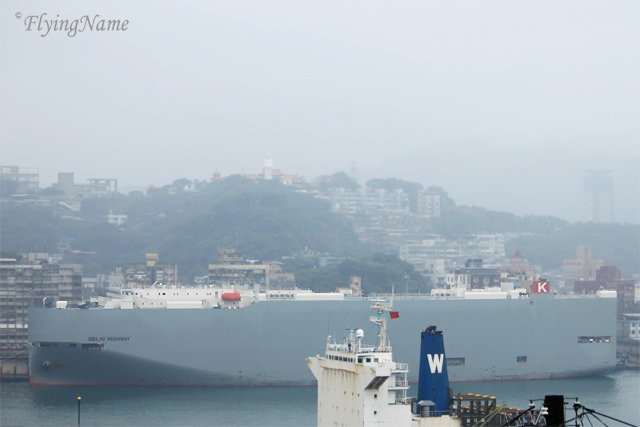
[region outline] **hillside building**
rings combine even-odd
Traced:
[[[421,189],[423,190],[418,191],[417,198],[417,214],[429,218],[439,218],[441,215],[441,197],[439,192],[427,190]]]
[[[54,188],[63,192],[66,199],[83,198],[99,198],[108,197],[118,192],[118,180],[114,178],[87,178],[88,184],[75,184],[75,176],[73,172],[59,172],[57,182],[53,184]]]
[[[468,284],[469,289],[479,289],[489,287],[499,287],[501,275],[498,269],[484,267],[483,260],[481,259],[468,259],[465,264],[465,267],[454,271],[454,274],[459,277],[465,277],[464,283]]]
[[[574,292],[580,294],[590,294],[595,293],[599,290],[616,290],[618,299],[617,310],[618,318],[622,319],[624,313],[630,313],[634,311],[635,297],[635,281],[622,279],[620,269],[615,266],[602,266],[596,272],[595,279],[591,280],[576,280],[574,283]]]
[[[565,259],[563,263],[563,275],[564,287],[568,289],[573,289],[576,281],[581,280],[596,280],[596,271],[603,266],[603,260],[594,260],[592,257],[591,246],[581,245],[576,249],[576,258],[572,259]]]
[[[143,287],[152,285],[157,282],[161,283],[168,286],[173,286],[178,284],[178,268],[177,264],[162,264],[158,263],[159,257],[157,253],[145,253],[145,263],[134,263],[126,264],[122,272],[126,284],[131,285],[143,286]]]
[[[76,194],[76,191],[74,177],[74,172],[58,172],[58,179],[56,184],[53,186],[64,193],[65,197],[70,198],[75,198]]]
[[[218,256],[218,263],[208,265],[208,280],[210,284],[223,285],[223,284],[252,285],[260,284],[269,287],[269,273],[271,270],[270,264],[264,264],[258,261],[247,260],[246,257],[234,249],[228,248],[219,249]]]
[[[446,271],[466,267],[467,259],[483,259],[485,265],[502,266],[506,257],[506,235],[499,234],[483,234],[460,236],[447,239],[439,235],[431,235],[419,240],[406,240],[399,245],[399,257],[414,266],[417,271],[428,277],[435,279]]]
[[[127,222],[128,218],[128,215],[124,214],[114,214],[112,210],[110,208],[108,216],[107,217],[107,222],[110,224],[115,225],[119,227],[123,225]]]
[[[353,190],[345,188],[338,188],[332,191],[329,197],[334,212],[348,215],[363,214],[367,215],[384,212],[392,212],[397,211],[404,212],[408,212],[408,198],[405,192],[401,189],[388,190],[384,189],[367,187],[363,187]]]
[[[511,276],[520,278],[525,279],[534,279],[540,276],[541,272],[540,266],[532,265],[525,259],[520,251],[515,251],[510,258],[505,270]]]
[[[25,168],[17,166],[8,166],[4,165],[0,167],[0,180],[2,187],[2,196],[10,196],[15,194],[34,193],[39,190],[39,170],[36,168]]]
[[[48,253],[28,253],[23,261],[15,258],[0,258],[0,376],[4,378],[15,378],[24,377],[27,373],[28,367],[28,343],[27,339],[28,317],[28,306],[33,305],[41,305],[45,303],[51,303],[55,300],[63,300],[72,304],[81,302],[82,294],[82,270],[80,265],[70,264],[51,264]]]

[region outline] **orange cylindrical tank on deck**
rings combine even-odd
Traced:
[[[232,302],[236,302],[241,300],[241,296],[239,292],[225,292],[223,293],[222,294],[222,300],[225,301]]]

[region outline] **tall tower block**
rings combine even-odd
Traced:
[[[589,170],[584,180],[585,212],[585,220],[600,223],[608,223],[613,221],[614,199],[614,185],[610,170]]]

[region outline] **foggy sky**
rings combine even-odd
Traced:
[[[640,67],[640,4],[636,1],[350,1],[57,1],[3,0],[0,4],[1,30],[1,163],[39,168],[42,185],[54,182],[58,171],[73,171],[79,183],[90,177],[116,177],[122,186],[162,185],[181,177],[207,179],[214,173],[259,172],[268,152],[277,168],[307,177],[355,168],[361,184],[371,177],[393,176],[444,187],[457,202],[524,214],[550,214],[573,220],[584,220],[582,181],[588,169],[612,169],[615,186],[615,219],[639,223]],[[46,13],[72,19],[86,14],[130,20],[128,31],[119,33],[82,33],[73,38],[57,32],[44,37],[27,31],[15,12],[27,15]]]

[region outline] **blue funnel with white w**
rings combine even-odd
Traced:
[[[434,406],[432,406],[434,415],[445,414],[449,412],[449,384],[442,331],[437,331],[435,326],[429,326],[425,331],[421,332],[420,364],[419,368],[418,401],[429,401],[433,402]]]

